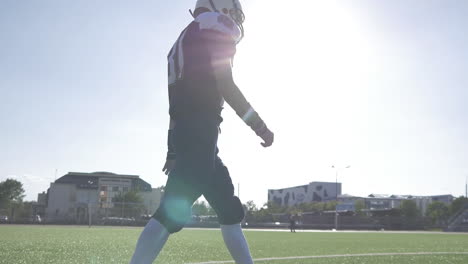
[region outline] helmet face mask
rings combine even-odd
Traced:
[[[230,11],[229,9],[229,14],[234,21],[238,24],[241,25],[243,24],[245,20],[245,16],[242,10],[240,9],[231,9]]]

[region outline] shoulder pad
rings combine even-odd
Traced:
[[[229,17],[225,15],[215,12],[207,12],[199,15],[195,20],[198,24],[199,22],[200,30],[213,30],[221,32],[230,35],[236,43],[241,37],[241,32],[239,26]]]

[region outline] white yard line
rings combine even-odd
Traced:
[[[407,253],[375,253],[353,254],[348,254],[330,255],[308,256],[300,256],[282,257],[264,258],[254,259],[255,262],[269,261],[284,260],[307,259],[335,258],[348,257],[361,257],[384,256],[406,256],[429,255],[468,255],[468,252],[411,252]],[[234,263],[234,261],[207,261],[209,262],[187,263],[188,264],[215,264]]]
[[[297,233],[366,233],[389,234],[433,234],[456,235],[468,235],[468,232],[451,232],[429,231],[399,231],[387,230],[383,231],[371,230],[339,230],[335,231],[331,230],[324,230],[306,229],[304,230],[300,229],[296,229]],[[290,233],[290,229],[257,229],[243,228],[242,230],[245,232],[285,232]],[[219,228],[192,228],[184,228],[184,230],[210,231],[219,231]]]

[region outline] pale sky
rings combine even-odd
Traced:
[[[240,195],[243,202],[253,200],[260,205],[267,201],[267,190],[306,184],[313,181],[336,181],[332,165],[351,168],[340,171],[338,180],[343,183],[343,193],[366,196],[372,193],[425,195],[451,194],[457,196],[464,194],[465,179],[468,175],[468,33],[468,0],[385,0],[380,1],[244,0],[246,37],[239,46],[234,71],[237,84],[276,135],[276,141],[272,148],[263,149],[254,133],[226,106],[219,145],[221,158],[229,167],[234,184],[240,183]],[[168,117],[166,55],[180,32],[191,20],[188,10],[196,1],[37,0],[33,1],[1,0],[0,9],[0,181],[14,177],[24,183],[28,200],[36,200],[38,192],[45,191],[54,179],[56,168],[59,177],[70,171],[83,172],[105,171],[139,175],[155,187],[165,184],[166,177],[161,171],[165,156]]]

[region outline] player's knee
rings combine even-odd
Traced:
[[[152,217],[157,220],[166,228],[169,233],[175,233],[180,231],[190,219],[191,215],[191,206],[188,202],[184,200],[172,199],[166,199],[160,206],[156,212]]]
[[[166,229],[170,234],[172,234],[178,232],[183,229],[184,225],[184,223],[177,222],[167,218],[168,217],[161,217],[160,215],[156,214],[152,217],[161,223]]]
[[[224,211],[223,215],[219,217],[219,220],[220,224],[225,225],[231,225],[241,223],[245,216],[244,208],[243,208],[242,204],[239,199],[239,198],[234,196],[231,200],[229,205]]]

